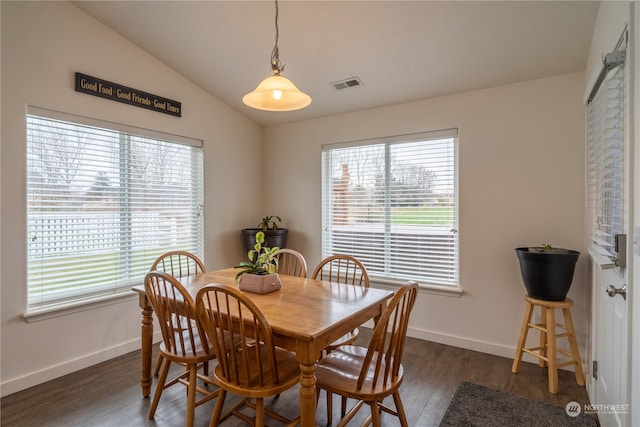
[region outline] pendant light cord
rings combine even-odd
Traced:
[[[279,33],[278,19],[279,15],[278,0],[275,0],[275,44],[272,52],[271,59],[271,66],[274,74],[280,74],[284,69],[284,65],[281,64],[279,58],[279,51],[278,47]]]

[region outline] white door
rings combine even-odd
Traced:
[[[603,427],[626,427],[629,416],[627,381],[629,367],[628,314],[626,295],[626,286],[630,274],[627,254],[631,254],[625,236],[629,235],[631,214],[629,207],[633,198],[630,189],[629,141],[627,101],[629,90],[625,89],[624,54],[617,50],[605,56],[605,67],[602,83],[588,107],[588,151],[589,165],[588,182],[591,234],[591,246],[590,251],[593,260],[592,281],[593,346],[592,355],[594,363],[592,373],[594,381],[591,398]],[[618,48],[625,49],[620,43]]]
[[[595,360],[597,367],[594,371],[595,391],[593,402],[597,411],[602,427],[627,426],[628,407],[624,406],[627,402],[627,374],[628,356],[627,333],[627,301],[619,294],[615,294],[612,298],[607,291],[607,287],[612,286],[617,289],[623,288],[625,281],[616,269],[601,269],[594,263],[594,300],[596,315],[596,333]]]

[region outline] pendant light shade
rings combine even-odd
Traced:
[[[289,80],[281,75],[284,68],[279,59],[278,40],[279,35],[278,20],[278,2],[275,0],[275,31],[276,29],[275,44],[271,57],[271,65],[274,75],[266,78],[257,86],[255,90],[247,94],[243,98],[243,103],[252,108],[268,111],[291,111],[301,109],[307,107],[312,101],[309,95],[302,92]]]
[[[269,111],[291,111],[304,108],[310,104],[311,100],[310,96],[302,92],[288,79],[278,74],[275,74],[265,79],[257,86],[255,90],[245,95],[242,100],[247,106],[257,109]]]

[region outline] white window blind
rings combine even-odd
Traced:
[[[623,125],[624,103],[624,66],[621,65],[607,72],[599,89],[587,107],[587,195],[590,218],[590,252],[596,261],[603,266],[616,258],[616,235],[623,233],[624,221],[624,134]]]
[[[322,247],[323,257],[335,254],[349,254],[361,260],[372,277],[382,281],[396,282],[409,279],[436,286],[458,288],[457,129],[439,131],[323,146],[322,161],[323,174],[322,205]]]
[[[130,290],[132,285],[142,283],[144,276],[157,256],[169,250],[187,250],[203,256],[203,221],[202,217],[203,167],[201,141],[63,114],[42,109],[30,108],[27,117],[27,179],[28,311],[53,305],[61,305]]]

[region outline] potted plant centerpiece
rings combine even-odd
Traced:
[[[233,267],[240,269],[236,276],[236,280],[240,290],[261,294],[276,291],[281,288],[281,282],[277,272],[278,262],[276,255],[280,248],[276,246],[272,247],[264,246],[265,242],[265,236],[264,232],[260,231],[255,234],[256,241],[254,247],[247,252],[248,261],[243,261]]]
[[[580,255],[579,251],[561,248],[555,248],[548,244],[544,244],[540,246],[515,248],[518,257],[522,276],[528,295],[534,298],[551,301],[561,301],[565,299],[572,283],[576,263]]]
[[[262,231],[265,236],[265,246],[270,247],[277,247],[282,248],[286,247],[288,235],[288,228],[279,228],[279,224],[283,220],[278,216],[270,215],[264,217],[257,227],[241,229],[241,232],[244,252],[247,252],[253,248],[256,242],[256,236],[257,232]]]

